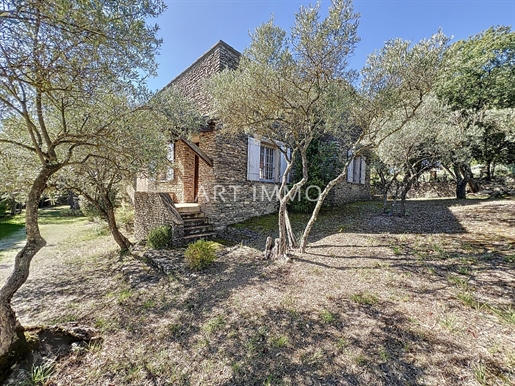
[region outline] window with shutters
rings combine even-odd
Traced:
[[[365,157],[359,156],[355,156],[357,157],[353,157],[349,164],[347,172],[347,182],[352,183],[361,184],[365,184],[366,180],[366,166]],[[349,150],[349,157],[352,157],[352,152]]]
[[[247,179],[253,181],[276,182],[276,183],[280,182],[285,172],[287,164],[285,154],[290,154],[290,149],[284,148],[280,142],[279,144],[280,148],[267,141],[261,141],[250,136],[248,138],[247,167]]]

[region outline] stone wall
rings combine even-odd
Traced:
[[[366,163],[365,174],[365,184],[347,182],[347,176],[345,180],[334,187],[327,198],[327,205],[338,206],[349,202],[358,201],[365,201],[371,199],[370,186],[370,167],[368,163]]]
[[[175,141],[174,162],[174,176],[173,180],[165,181],[159,181],[156,187],[158,192],[167,192],[172,195],[174,202],[178,203],[189,202],[194,202],[194,195],[193,191],[194,183],[194,176],[195,154],[183,141]]]
[[[134,235],[137,241],[146,240],[151,229],[161,225],[171,225],[173,232],[172,241],[173,245],[177,245],[181,243],[184,235],[184,223],[180,215],[177,211],[169,194],[165,193],[145,192],[135,192],[134,200],[135,202],[135,214]]]
[[[409,191],[407,197],[410,198],[434,198],[451,197],[455,197],[456,193],[456,183],[453,181],[432,181],[430,182],[420,182]]]
[[[207,93],[203,92],[204,82],[215,74],[227,68],[233,70],[237,68],[241,54],[223,41],[220,41],[215,45],[169,84],[175,86],[185,95],[196,101],[203,114],[207,114],[211,113],[210,100]]]
[[[327,198],[327,205],[338,206],[348,202],[357,201],[363,201],[370,200],[371,198],[369,183],[369,178],[370,174],[369,169],[367,164],[366,173],[366,183],[362,184],[345,182],[338,184],[334,187],[330,193]]]
[[[349,202],[371,200],[370,183],[370,166],[366,159],[370,159],[370,154],[366,153],[361,156],[365,158],[365,179],[364,184],[360,183],[352,183],[347,181],[347,175],[343,181],[333,187],[326,200],[325,204],[331,206],[338,206]],[[339,161],[342,165],[347,161],[348,149],[343,143],[336,141],[339,157]]]
[[[195,153],[181,140],[175,142],[174,159],[174,178],[170,180],[158,180],[156,181],[144,178],[137,178],[136,190],[144,192],[165,193],[169,193],[175,203],[194,202],[194,177]]]
[[[200,179],[198,201],[216,230],[223,230],[227,225],[243,221],[249,218],[277,212],[278,204],[274,192],[278,185],[273,183],[264,183],[247,180],[247,137],[243,135],[236,138],[223,136],[218,131],[208,133],[201,133],[199,147],[213,159],[213,168],[201,161],[199,171]]]

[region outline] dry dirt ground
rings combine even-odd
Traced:
[[[318,223],[306,254],[295,255],[290,263],[260,261],[265,236],[272,234],[273,216],[238,226],[230,235],[234,244],[219,250],[220,257],[209,270],[193,274],[181,265],[180,251],[165,252],[179,268],[161,276],[133,257],[119,258],[109,237],[94,237],[89,225],[82,223],[55,225],[48,247],[35,259],[29,280],[15,297],[14,306],[24,325],[76,322],[97,328],[103,340],[58,360],[47,385],[515,385],[515,200],[431,200],[408,201],[409,216],[402,218],[382,215],[380,203],[357,203],[324,213]],[[306,216],[291,216],[298,230]],[[10,262],[8,257],[1,262],[3,268]],[[0,278],[3,282],[6,269],[1,269]]]

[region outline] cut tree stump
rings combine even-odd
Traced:
[[[271,236],[267,237],[266,244],[264,252],[264,259],[267,260],[271,259],[272,257],[273,240]]]
[[[276,259],[279,257],[278,254],[280,238],[276,238],[274,242],[272,244],[272,237],[267,237],[266,245],[264,253],[264,258],[265,260]]]

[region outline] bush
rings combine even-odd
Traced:
[[[187,263],[188,267],[193,270],[198,271],[206,268],[212,264],[216,258],[217,243],[203,240],[199,240],[194,243],[190,244],[187,248],[184,255]]]
[[[78,217],[83,216],[83,213],[78,209],[70,209],[69,208],[61,210],[60,215],[63,217]]]
[[[317,186],[322,192],[329,181],[330,181],[338,175],[343,165],[336,155],[340,152],[335,144],[321,139],[316,139],[308,147],[307,152],[307,156],[310,161],[308,167],[308,180],[305,185],[301,188],[296,198],[288,203],[289,210],[295,212],[310,213],[314,210],[318,196],[317,189],[311,188]],[[292,173],[290,187],[295,183],[302,179],[302,162],[299,156],[297,158]]]
[[[2,217],[4,216],[8,206],[7,204],[7,200],[0,200],[0,217]]]
[[[147,244],[150,248],[157,249],[163,249],[171,247],[172,241],[172,228],[168,225],[162,225],[154,228],[150,231],[148,237]]]

